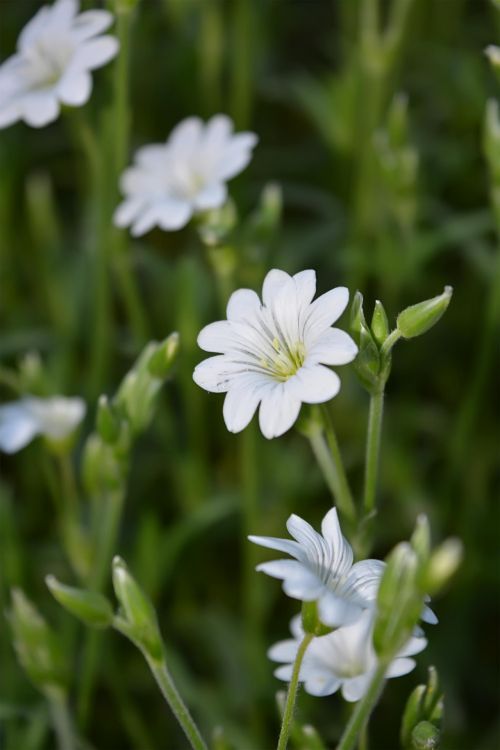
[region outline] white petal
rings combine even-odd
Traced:
[[[198,346],[205,351],[209,352],[224,353],[235,346],[235,334],[229,322],[225,320],[223,321],[217,321],[204,327],[199,334],[197,340]]]
[[[343,576],[351,568],[353,557],[352,548],[342,534],[336,509],[332,508],[324,517],[322,523],[322,534],[333,553],[332,564],[332,568],[337,572],[339,576]]]
[[[85,71],[81,71],[73,74],[69,72],[63,76],[57,85],[57,93],[61,101],[66,104],[72,106],[80,106],[87,102],[90,96],[92,88],[92,79],[89,73]]]
[[[263,394],[263,396],[259,411],[259,422],[261,431],[266,438],[271,439],[280,436],[290,429],[297,419],[301,405],[300,401],[287,393],[282,384],[274,385]]]
[[[253,290],[247,289],[241,289],[234,292],[229,299],[227,306],[226,313],[228,320],[236,321],[251,320],[260,311],[261,305],[259,297]]]
[[[256,135],[252,133],[240,133],[232,137],[231,141],[220,159],[214,174],[214,177],[221,180],[229,180],[241,172],[248,164],[252,157],[252,151],[258,140]]]
[[[290,630],[292,634],[296,640],[298,639],[302,640],[304,636],[304,631],[302,625],[302,618],[301,614],[296,614],[290,622]]]
[[[307,339],[311,340],[317,337],[333,324],[340,316],[343,312],[348,304],[349,294],[348,289],[344,287],[338,287],[322,295],[313,302],[308,311],[305,322],[305,330]]]
[[[59,104],[53,91],[49,90],[46,91],[34,91],[23,96],[19,103],[21,114],[26,123],[33,127],[42,127],[57,119],[60,110]]]
[[[321,595],[324,590],[324,585],[317,575],[303,567],[300,576],[293,577],[291,576],[284,579],[282,587],[284,592],[290,597],[304,601],[315,601]]]
[[[363,697],[369,685],[371,677],[370,672],[344,681],[342,687],[342,694],[345,699],[350,702],[357,702]]]
[[[279,551],[288,553],[299,560],[305,560],[305,557],[301,545],[296,542],[291,540],[272,537],[249,535],[248,539],[252,542],[261,546]]]
[[[285,386],[287,391],[295,398],[305,403],[313,404],[318,403],[322,403],[331,399],[337,394],[340,388],[340,380],[337,374],[322,365],[318,364],[309,366],[307,364],[301,368],[287,381]]]
[[[282,560],[275,560],[262,563],[256,566],[256,570],[272,577],[284,580],[296,581],[300,587],[303,582],[307,582],[307,586],[312,580],[317,587],[317,579],[315,576],[311,580],[311,575],[301,562],[296,560],[284,559]]]
[[[293,276],[298,292],[299,299],[304,307],[311,303],[316,291],[316,274],[314,270],[305,270],[298,273]]]
[[[230,432],[237,433],[243,430],[248,425],[255,413],[261,399],[262,390],[257,383],[257,387],[249,388],[250,387],[232,388],[226,395],[223,407],[223,415],[226,426]]]
[[[360,599],[369,602],[374,601],[377,596],[380,580],[385,569],[385,563],[381,561],[372,559],[368,559],[356,563],[352,566],[345,584],[346,589],[356,593]]]
[[[426,638],[420,636],[418,637],[411,637],[402,649],[398,652],[397,657],[401,657],[412,656],[419,653],[425,649],[428,643]]]
[[[51,7],[51,20],[57,24],[61,28],[69,26],[71,22],[77,14],[79,9],[79,0],[57,0]]]
[[[304,688],[307,693],[313,696],[322,697],[330,695],[334,693],[339,689],[341,682],[339,679],[331,675],[317,673],[317,674],[308,678],[304,683]]]
[[[318,605],[318,610],[321,621],[327,625],[338,628],[355,623],[361,617],[363,610],[359,606],[340,597],[329,591],[320,598]]]
[[[165,231],[171,231],[180,229],[186,225],[192,216],[192,206],[186,201],[171,199],[164,199],[158,203],[158,226]]]
[[[352,338],[345,332],[337,328],[328,328],[310,345],[306,340],[307,352],[307,361],[316,362],[331,365],[342,365],[351,362],[357,355],[358,349]]]
[[[137,150],[134,156],[134,161],[139,165],[149,169],[153,169],[158,166],[159,163],[166,162],[168,151],[166,144],[158,144],[150,144],[142,147]]]
[[[41,32],[46,28],[48,20],[51,14],[51,8],[48,6],[44,6],[38,10],[38,11],[26,25],[21,32],[18,39],[17,46],[18,50],[24,52],[29,49],[36,40]]]
[[[78,47],[73,63],[76,68],[91,70],[103,66],[116,56],[119,48],[119,43],[117,39],[109,35],[105,35],[94,39],[88,40]]]
[[[0,99],[0,128],[8,127],[18,121],[21,117],[19,109],[18,103],[12,100],[4,103]]]
[[[324,556],[325,546],[324,541],[321,536],[310,524],[300,517],[295,514],[291,514],[287,521],[287,529],[305,551],[309,560],[320,563],[320,558]]]
[[[294,662],[299,645],[296,639],[287,639],[289,640],[282,641],[275,644],[268,650],[267,655],[270,660],[280,662]]]
[[[263,302],[266,306],[271,307],[275,300],[277,294],[280,289],[291,280],[291,277],[284,271],[277,269],[271,269],[266,276],[263,283],[262,296]]]
[[[438,619],[434,612],[427,606],[424,606],[421,616],[421,619],[429,624],[438,624]]]
[[[144,205],[143,199],[139,197],[135,197],[131,198],[128,198],[121,203],[116,209],[113,216],[113,223],[118,227],[123,228],[128,226],[135,221],[143,209]]]
[[[386,677],[389,678],[399,677],[408,673],[414,668],[416,664],[415,660],[408,658],[396,658],[390,665],[386,673]]]
[[[168,143],[176,157],[183,159],[188,155],[192,154],[193,150],[198,146],[203,128],[203,124],[199,117],[189,117],[180,122],[172,131],[168,141]]]
[[[248,371],[248,366],[235,361],[231,358],[225,355],[219,355],[209,358],[198,364],[194,371],[193,376],[194,381],[201,387],[210,392],[227,392],[237,379],[241,385],[248,385],[254,381],[261,380],[264,388],[266,384],[266,380],[261,375]]]
[[[38,423],[31,413],[26,409],[24,400],[12,403],[0,407],[0,450],[10,454],[17,452],[28,444],[39,433],[39,428]]]
[[[284,665],[277,668],[274,672],[274,676],[283,681],[289,682],[291,680],[293,671],[293,665]]]
[[[78,41],[84,41],[105,31],[113,22],[113,18],[112,14],[104,10],[89,10],[78,15],[74,20],[71,29],[72,33]]]
[[[196,208],[201,211],[214,209],[220,207],[225,203],[227,196],[227,189],[225,183],[214,183],[210,184],[197,194],[194,199],[194,203]]]
[[[131,229],[131,234],[136,237],[143,235],[158,225],[159,215],[158,206],[157,204],[153,204],[144,209],[139,215],[134,222]]]

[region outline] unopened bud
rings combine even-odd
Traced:
[[[106,395],[103,394],[99,397],[96,424],[97,430],[101,438],[107,443],[115,443],[120,434],[120,422],[118,417],[114,412],[112,407]]]
[[[421,564],[423,564],[427,562],[430,552],[430,532],[429,523],[426,514],[422,514],[418,516],[415,529],[411,538],[411,544],[417,555]]]
[[[363,309],[363,296],[358,290],[354,296],[351,307],[350,322],[350,330],[358,347],[358,354],[354,362],[354,369],[362,385],[371,393],[379,387],[380,361],[380,356],[377,343],[371,331],[366,322]]]
[[[460,565],[463,557],[463,546],[459,539],[451,538],[444,541],[434,552],[431,556],[425,571],[425,586],[429,593],[435,593],[445,586],[454,574]]]
[[[397,318],[397,327],[403,337],[409,339],[423,334],[437,323],[448,307],[453,291],[452,286],[446,286],[442,294],[409,307],[402,311]]]
[[[198,231],[201,241],[208,247],[214,247],[224,242],[235,227],[238,219],[236,207],[232,200],[228,199],[224,205],[219,208],[213,209],[200,215],[198,223]]]
[[[147,367],[149,372],[152,376],[163,380],[169,373],[177,355],[179,348],[179,333],[173,332],[163,341],[157,345],[156,349],[151,355],[148,361]]]
[[[379,347],[383,344],[389,334],[389,328],[388,319],[384,308],[382,304],[379,300],[376,300],[371,323],[371,330],[374,338]]]
[[[440,743],[440,730],[428,721],[421,721],[413,730],[411,738],[412,742],[411,746],[412,750],[438,750]]]
[[[113,618],[113,610],[111,605],[107,598],[100,593],[88,591],[65,585],[59,582],[53,575],[48,575],[45,580],[48,587],[54,597],[61,605],[65,609],[87,625],[94,627],[106,627],[112,624]]]

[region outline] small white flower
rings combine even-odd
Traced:
[[[91,94],[92,82],[90,71],[104,65],[114,57],[118,50],[118,42],[113,36],[101,35],[113,22],[112,14],[103,10],[93,10],[78,14],[79,0],[57,0],[52,6],[43,6],[28,23],[19,36],[16,53],[5,61],[0,68],[0,127],[6,127],[22,119],[30,126],[41,127],[57,119],[61,104],[80,106],[87,102]]]
[[[114,223],[119,227],[131,226],[131,235],[138,236],[144,234],[156,226],[168,231],[177,230],[185,226],[194,214],[221,207],[225,203],[227,196],[226,182],[241,172],[248,164],[258,137],[251,132],[233,133],[233,123],[229,117],[220,114],[213,117],[205,124],[198,117],[189,117],[178,124],[171,133],[166,143],[149,145],[141,148],[135,153],[135,164],[123,173],[120,184],[125,199],[118,207],[114,216]]]
[[[299,678],[308,693],[315,696],[325,696],[333,694],[340,688],[344,699],[351,702],[359,701],[366,692],[377,666],[377,658],[372,645],[373,613],[365,611],[354,624],[342,627],[327,635],[314,638],[307,649],[300,669]],[[291,621],[291,632],[295,638],[277,643],[267,653],[271,660],[284,663],[275,672],[276,677],[287,682],[291,680],[293,666],[299,646],[304,636],[299,615]],[[408,658],[422,651],[427,646],[427,640],[422,637],[411,637],[389,666],[386,673],[386,678],[398,677],[411,671],[415,665],[414,659]]]
[[[272,269],[263,282],[262,303],[254,290],[242,289],[232,293],[227,306],[227,320],[215,322],[205,327],[198,336],[198,345],[206,351],[221,353],[204,361],[197,366],[193,376],[196,383],[210,392],[227,392],[222,411],[228,431],[239,432],[247,426],[260,403],[259,419],[261,431],[266,438],[274,438],[286,432],[296,422],[302,402],[313,404],[328,401],[339,392],[340,380],[337,374],[323,365],[341,365],[352,361],[357,353],[357,346],[346,332],[330,326],[340,317],[348,302],[348,289],[339,286],[313,301],[316,289],[316,275],[312,269],[290,276],[283,271]]]
[[[9,453],[14,453],[20,450],[33,440],[39,434],[55,441],[63,440],[73,432],[82,420],[85,414],[86,408],[84,401],[78,397],[72,398],[67,398],[59,396],[47,398],[38,398],[29,396],[17,401],[8,403],[0,406],[0,450]]]
[[[296,541],[272,537],[248,536],[249,540],[262,546],[290,554],[295,560],[284,559],[267,562],[257,565],[257,570],[283,581],[283,590],[290,597],[304,601],[317,601],[320,620],[325,624],[334,627],[355,623],[365,609],[372,609],[375,604],[380,580],[386,563],[372,558],[353,564],[353,551],[341,532],[336,509],[332,507],[322,521],[322,535],[318,533],[303,519],[293,514],[287,520],[287,529]],[[425,606],[421,618],[430,623],[438,622],[435,614]]]

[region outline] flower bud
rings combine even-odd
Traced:
[[[437,673],[434,667],[430,666],[427,685],[419,685],[413,690],[408,699],[403,716],[400,735],[402,747],[406,750],[411,750],[413,747],[413,733],[415,728],[422,722],[431,722],[435,728],[439,728],[441,723],[443,710],[443,697],[439,690],[439,685]]]
[[[445,312],[449,304],[453,290],[451,286],[446,286],[442,294],[409,307],[404,310],[398,315],[397,322],[397,327],[403,337],[407,339],[421,335],[435,325]]]
[[[412,736],[412,742],[411,746],[412,750],[438,750],[440,743],[440,730],[428,721],[422,721],[413,729]]]
[[[124,457],[120,455],[116,447],[105,443],[99,435],[91,434],[87,440],[84,447],[82,465],[82,475],[86,492],[90,495],[96,495],[104,491],[115,490],[123,487],[126,471],[126,462]]]
[[[8,616],[12,628],[15,648],[19,661],[21,665],[34,685],[44,692],[67,689],[69,672],[64,653],[61,648],[60,641],[40,614],[20,589],[13,589],[12,594],[12,607]]]
[[[430,532],[429,523],[426,514],[422,514],[417,517],[416,527],[411,538],[411,544],[417,555],[421,564],[425,564],[429,558],[430,550]]]
[[[370,392],[372,392],[379,387],[380,357],[377,343],[372,334],[366,322],[363,309],[363,296],[358,290],[354,296],[351,307],[350,324],[350,330],[358,347],[358,354],[354,362],[354,366],[357,376],[364,387]]]
[[[120,433],[120,424],[118,416],[114,412],[112,407],[106,395],[99,396],[96,423],[97,430],[101,438],[107,443],[113,443],[117,441]]]
[[[96,592],[87,591],[61,584],[54,576],[48,575],[45,580],[48,587],[55,599],[60,603],[62,607],[75,616],[87,625],[94,627],[107,627],[111,625],[113,621],[113,610],[109,601],[103,595]]]
[[[154,352],[152,352],[147,365],[149,373],[154,377],[163,380],[169,373],[176,358],[179,348],[179,333],[173,332],[163,341],[158,344]]]
[[[163,656],[163,646],[157,620],[156,612],[151,602],[131,575],[124,561],[119,557],[115,557],[113,561],[113,584],[116,595],[120,603],[127,628],[127,634],[151,659],[159,661]]]
[[[498,72],[500,72],[500,47],[491,44],[486,47],[484,51],[494,69]]]
[[[384,308],[382,304],[379,300],[376,300],[371,323],[371,331],[375,340],[379,347],[383,344],[389,334],[389,328],[388,319]]]
[[[235,203],[229,198],[224,205],[220,207],[206,212],[199,217],[198,228],[198,232],[201,240],[206,247],[215,247],[223,243],[236,226],[238,218]]]
[[[461,541],[455,538],[451,538],[444,541],[434,552],[430,558],[424,574],[425,578],[424,586],[428,592],[432,594],[437,592],[444,586],[445,586],[461,564],[463,553],[463,547]]]

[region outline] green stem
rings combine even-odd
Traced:
[[[384,396],[383,389],[372,394],[370,400],[366,449],[365,472],[364,499],[364,513],[368,514],[374,509],[376,496],[379,460],[381,432],[383,416]]]
[[[362,699],[357,703],[336,750],[352,750],[355,746],[358,736],[367,724],[370,716],[382,692],[387,665],[385,662],[380,662],[375,672],[367,691]]]
[[[402,335],[398,329],[396,328],[388,335],[382,346],[380,351],[380,355],[382,360],[387,356],[392,349],[396,342],[400,339]]]
[[[313,449],[333,495],[335,501],[341,512],[349,522],[354,522],[356,518],[356,510],[352,494],[345,471],[335,431],[327,408],[323,405],[321,409],[322,426],[328,447],[328,456],[319,440],[316,441],[316,450],[313,444]]]
[[[78,514],[79,502],[78,492],[76,482],[73,466],[69,452],[57,453],[57,461],[59,469],[62,493],[63,497],[62,506],[68,510],[69,514],[72,518],[76,518]]]
[[[66,697],[61,691],[57,690],[52,692],[49,697],[50,710],[52,717],[54,729],[57,739],[58,750],[76,750],[76,746],[75,737],[69,712]]]
[[[304,637],[298,649],[293,668],[292,675],[288,690],[278,743],[277,750],[286,750],[291,729],[297,693],[301,665],[306,651],[310,643],[314,637],[313,634],[308,633]]]
[[[208,750],[207,746],[201,735],[199,730],[179,693],[171,676],[168,670],[165,660],[159,662],[152,659],[145,653],[146,659],[153,675],[167,703],[177,719],[190,743],[193,750]]]

